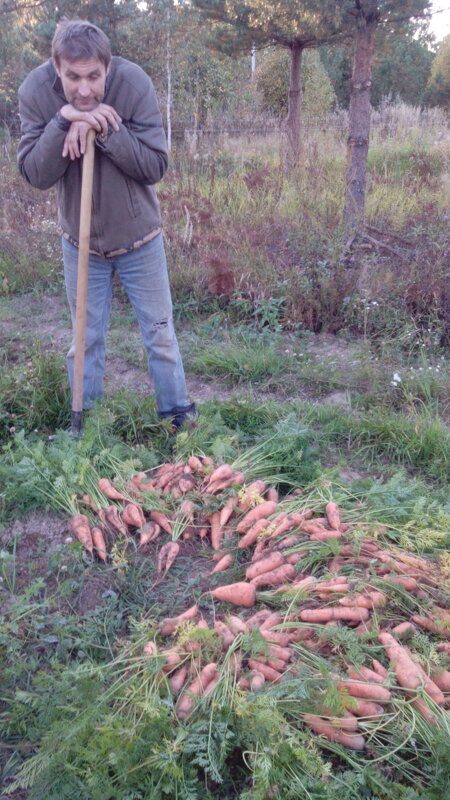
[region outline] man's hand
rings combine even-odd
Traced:
[[[92,127],[89,122],[77,121],[71,122],[71,124],[65,138],[62,154],[63,157],[70,156],[71,160],[78,158],[84,154],[86,150],[87,133]]]
[[[113,107],[106,104],[100,103],[92,111],[82,111],[69,104],[63,106],[60,110],[61,115],[72,123],[66,136],[64,143],[62,154],[63,158],[69,155],[72,160],[85,154],[87,133],[90,127],[106,136],[108,132],[108,124],[117,132],[119,129],[120,117]]]

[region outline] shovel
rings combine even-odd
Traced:
[[[88,278],[92,196],[95,144],[94,146],[95,130],[89,129],[87,136],[86,151],[83,158],[80,212],[79,241],[77,273],[77,283],[75,329],[74,365],[72,403],[71,430],[72,435],[79,435],[82,427],[85,342]]]

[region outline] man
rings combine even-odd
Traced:
[[[89,408],[102,395],[105,360],[105,342],[110,313],[113,275],[117,272],[137,316],[147,353],[149,372],[153,383],[159,417],[172,419],[176,430],[195,412],[195,403],[188,403],[183,366],[173,326],[171,295],[161,229],[161,216],[154,186],[164,175],[168,163],[166,142],[160,113],[151,80],[139,66],[119,57],[111,57],[109,39],[98,27],[85,21],[63,21],[58,26],[52,42],[52,58],[29,74],[19,90],[19,110],[21,121],[21,138],[18,150],[18,162],[21,173],[30,184],[42,190],[57,184],[59,221],[61,229],[66,290],[74,328],[75,316],[82,162],[88,129],[95,129],[95,158],[90,247],[84,378],[84,407]],[[69,378],[73,389],[74,341],[67,356]]]

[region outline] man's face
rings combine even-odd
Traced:
[[[91,111],[104,99],[106,77],[109,69],[99,60],[94,57],[71,62],[61,57],[59,64],[54,64],[57,73],[60,77],[67,102],[74,106],[79,111]]]

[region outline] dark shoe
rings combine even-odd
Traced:
[[[175,433],[183,426],[195,427],[195,421],[197,416],[197,412],[195,402],[194,402],[189,405],[184,407],[175,406],[168,412],[162,412],[159,414],[160,418],[170,418],[172,425],[172,432]]]

